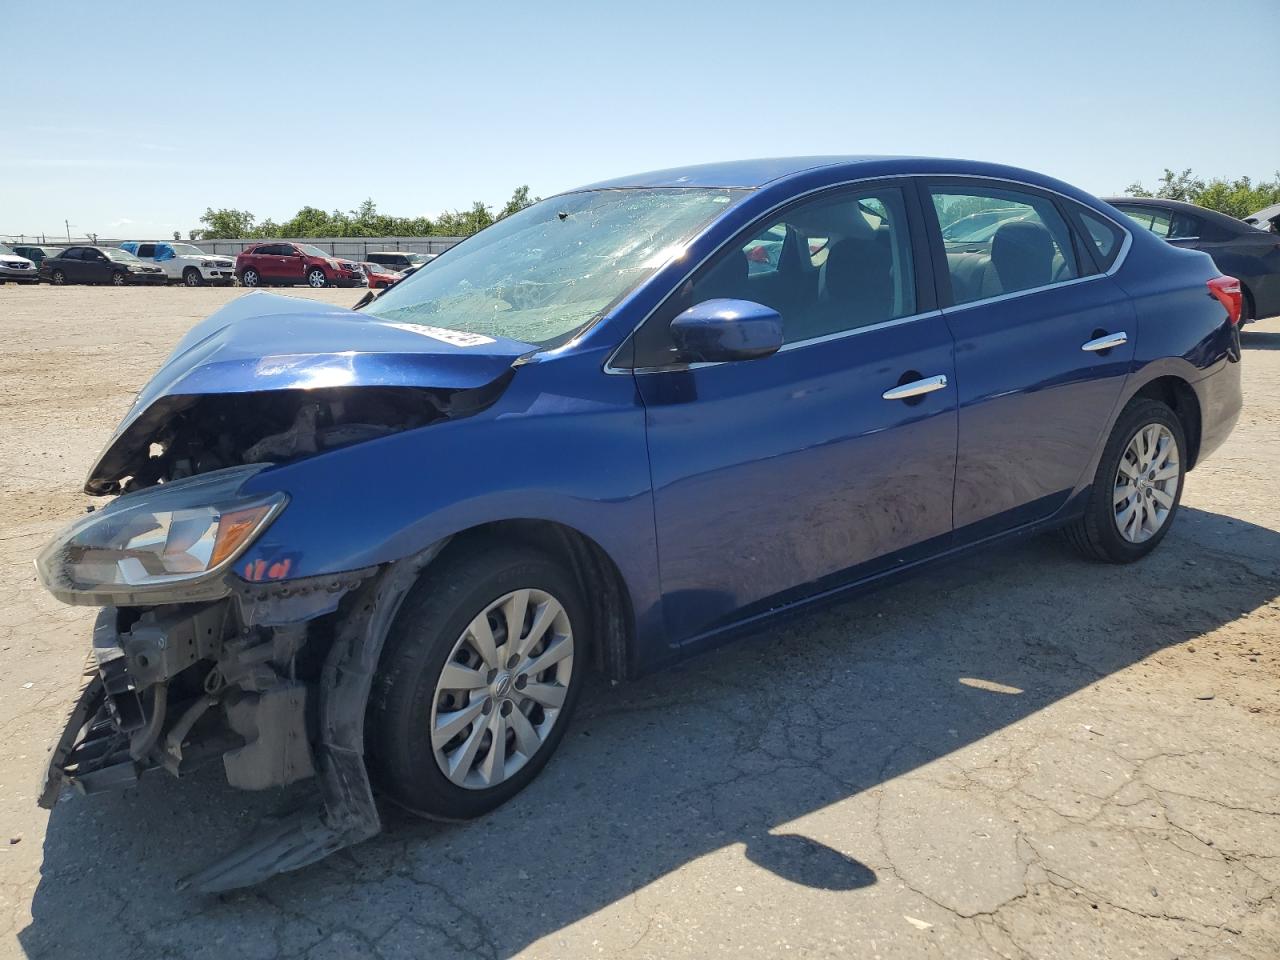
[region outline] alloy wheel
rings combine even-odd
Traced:
[[[326,279],[324,273],[319,270],[312,270],[308,276],[308,282],[311,287],[316,288],[323,288],[326,284]]]
[[[125,278],[123,272],[113,272],[111,282],[113,285],[120,286],[125,284]]]
[[[441,672],[432,701],[430,737],[437,765],[447,778],[460,787],[478,790],[494,787],[515,774],[538,752],[558,722],[569,689],[574,663],[574,639],[568,616],[560,600],[540,589],[515,590],[492,602],[472,620],[454,646]]]
[[[188,269],[184,274],[184,282],[187,287],[196,287],[200,285],[201,278],[199,273],[193,269]]]
[[[1113,495],[1115,522],[1122,537],[1132,543],[1143,543],[1159,532],[1167,520],[1175,504],[1181,470],[1178,445],[1171,431],[1162,423],[1150,423],[1140,428],[1130,440],[1121,457],[1115,480]]]
[[[65,274],[61,271],[54,271],[51,276],[51,281],[53,284],[62,285],[66,282]]]
[[[255,270],[244,270],[242,277],[242,285],[249,287],[254,287],[258,285],[259,277]]]

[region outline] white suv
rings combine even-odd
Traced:
[[[192,244],[177,242],[140,242],[130,241],[118,245],[142,260],[162,268],[170,281],[179,281],[188,286],[195,287],[208,283],[231,284],[234,278],[234,261],[225,257],[207,254]]]

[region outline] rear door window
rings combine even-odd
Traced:
[[[154,258],[156,244],[144,243],[139,245],[134,254],[140,258]]]
[[[995,187],[937,182],[928,185],[950,276],[954,303],[961,304],[1046,287],[1081,277],[1071,230],[1050,197],[1014,186]]]
[[[1172,225],[1172,218],[1169,212],[1160,208],[1128,205],[1118,207],[1122,212],[1141,227],[1163,238],[1168,238]]]
[[[61,255],[62,259],[77,260],[82,260],[82,248],[76,247],[65,250]]]

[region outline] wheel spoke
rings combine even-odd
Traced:
[[[477,718],[482,715],[484,700],[479,699],[460,710],[437,715],[435,728],[432,733],[433,746],[440,749]]]
[[[495,640],[486,611],[476,617],[467,628],[467,634],[471,639],[472,645],[487,666],[496,669],[499,665],[495,644]]]
[[[442,671],[439,688],[443,690],[472,690],[486,687],[486,678],[484,674],[456,662],[449,662]]]
[[[529,590],[517,590],[509,598],[504,608],[507,630],[506,640],[504,653],[508,655],[519,649],[529,602]]]
[[[1157,482],[1174,479],[1179,475],[1180,469],[1177,464],[1173,464],[1157,471],[1153,480]]]
[[[1113,505],[1118,505],[1127,501],[1134,495],[1135,489],[1132,485],[1120,485],[1115,488],[1115,494],[1113,500]]]
[[[549,598],[537,607],[528,635],[520,640],[514,651],[522,658],[537,645],[550,626],[562,611],[561,606],[553,598]]]
[[[450,779],[458,783],[464,781],[474,762],[477,751],[488,725],[481,723],[475,723],[471,732],[464,742],[449,759],[449,765],[448,774]]]
[[[1174,501],[1172,496],[1164,491],[1153,487],[1152,492],[1154,499],[1163,507],[1167,510],[1172,509]]]
[[[573,653],[573,643],[568,637],[559,637],[552,640],[546,650],[533,661],[522,671],[532,677],[538,676],[555,664]]]
[[[1137,504],[1131,501],[1123,511],[1117,515],[1116,521],[1119,529],[1128,536],[1127,530],[1137,509]]]
[[[529,719],[518,708],[513,710],[506,721],[515,734],[515,746],[519,753],[527,757],[532,757],[542,743]]]
[[[1128,462],[1128,455],[1129,451],[1127,451],[1125,456],[1121,458],[1119,466],[1119,471],[1131,480],[1136,479],[1139,473],[1138,465]]]
[[[492,734],[492,739],[489,751],[478,767],[480,775],[487,785],[492,785],[504,779],[506,754],[506,721],[496,708],[490,716],[488,727]]]
[[[553,708],[562,707],[567,690],[564,686],[557,684],[528,683],[520,692],[546,707]]]

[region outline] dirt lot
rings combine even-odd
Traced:
[[[137,957],[755,957],[1256,958],[1280,957],[1280,515],[1280,319],[1253,326],[1246,336],[1246,410],[1230,443],[1190,476],[1177,526],[1153,558],[1128,569],[1082,564],[1050,537],[1025,542],[801,619],[633,685],[593,684],[557,758],[524,796],[471,825],[420,824],[388,810],[381,837],[250,892],[207,898],[172,892],[174,879],[229,849],[260,815],[288,806],[296,794],[243,795],[224,787],[218,768],[183,783],[156,776],[124,796],[64,798],[51,815],[34,808],[33,783],[88,644],[91,610],[61,606],[39,590],[29,561],[48,536],[90,502],[79,490],[88,465],[137,391],[181,332],[240,291],[0,287],[0,463],[0,956]],[[346,305],[358,291],[298,292]]]

